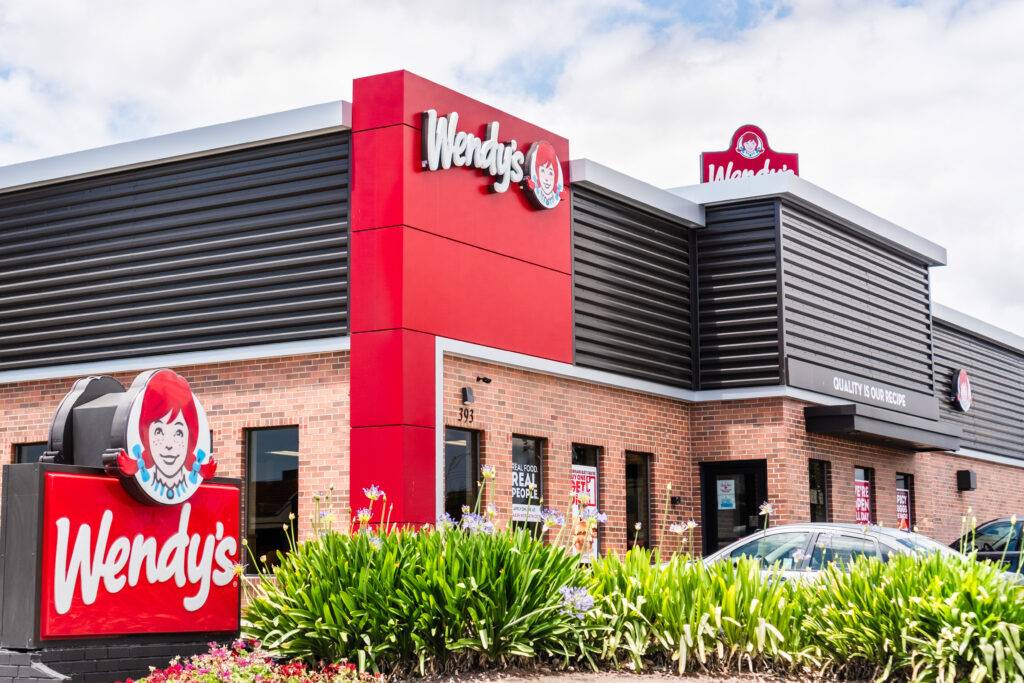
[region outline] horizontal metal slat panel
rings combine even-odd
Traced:
[[[941,418],[963,426],[961,444],[966,448],[1024,459],[1024,355],[936,319],[933,331],[935,366],[935,394],[939,401]],[[974,403],[966,414],[955,408],[950,401],[955,372],[962,368],[967,370],[971,383]]]
[[[708,207],[706,211],[706,227],[698,233],[696,254],[699,345],[699,385],[702,390],[735,386],[779,384],[781,380],[779,350],[777,249],[774,201],[756,201],[726,206]]]
[[[574,328],[576,365],[692,389],[691,291],[690,236],[687,228],[595,192],[572,188],[574,271]]]
[[[0,196],[0,226],[11,245],[0,256],[0,368],[27,367],[348,334],[348,133],[339,133],[279,143],[28,189]]]
[[[785,355],[930,395],[933,387],[928,266],[911,260],[827,220],[783,203],[782,214]]]

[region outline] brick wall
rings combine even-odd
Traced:
[[[313,493],[334,486],[335,509],[340,519],[347,518],[349,458],[349,361],[347,352],[338,352],[178,367],[171,368],[187,379],[206,411],[213,431],[213,452],[218,461],[218,476],[245,477],[246,429],[298,425],[301,461],[299,465],[300,516],[306,519],[313,509]],[[0,450],[5,462],[14,462],[14,444],[47,440],[50,420],[57,406],[77,377],[71,377],[13,384],[0,384]],[[138,372],[127,372],[112,375],[128,387]],[[310,525],[303,523],[300,528],[304,534]]]

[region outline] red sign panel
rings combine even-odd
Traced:
[[[856,514],[855,519],[858,524],[867,524],[871,523],[870,495],[870,482],[862,480],[855,480],[855,508]]]
[[[233,570],[239,559],[239,489],[235,486],[210,483],[201,485],[187,502],[174,506],[143,506],[131,498],[117,479],[101,475],[46,472],[44,485],[43,542],[40,638],[57,638],[176,632],[227,632],[239,628],[239,581]]]
[[[798,174],[798,154],[779,153],[772,151],[768,145],[766,136],[759,127],[752,125],[744,125],[737,129],[733,136],[730,148],[721,152],[706,152],[701,155],[701,183],[708,183],[745,177],[784,173]]]
[[[906,489],[896,489],[896,506],[897,528],[903,530],[910,530],[911,526],[910,511],[910,491]]]

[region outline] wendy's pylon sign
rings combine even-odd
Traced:
[[[487,186],[490,193],[504,193],[512,183],[518,184],[537,209],[553,209],[566,195],[560,161],[552,145],[546,141],[535,141],[524,155],[516,140],[499,142],[499,121],[488,123],[482,138],[467,132],[457,130],[459,115],[456,111],[439,117],[436,110],[430,109],[422,113],[421,163],[424,170],[433,171],[462,166],[479,170],[495,179]]]
[[[706,152],[701,154],[701,183],[708,183],[745,177],[784,173],[798,174],[798,155],[774,152],[768,145],[766,135],[759,127],[752,125],[743,125],[733,133],[731,148],[721,152]]]
[[[236,573],[241,551],[240,481],[213,477],[216,468],[206,414],[184,378],[163,368],[139,374],[128,391],[115,379],[107,376],[79,379],[58,407],[51,426],[48,450],[38,464],[5,465],[1,549],[5,560],[2,587],[4,605],[0,646],[25,648],[60,640],[152,634],[227,634],[239,629],[240,579]]]

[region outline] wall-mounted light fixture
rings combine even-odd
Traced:
[[[956,472],[957,487],[958,491],[972,491],[977,489],[977,480],[976,473],[971,470],[960,470]]]
[[[474,396],[473,391],[471,387],[461,387],[461,398],[463,404],[472,404],[474,401]]]
[[[477,376],[476,379],[477,382],[482,382],[486,384],[490,384],[492,381],[490,378],[481,376]]]

